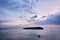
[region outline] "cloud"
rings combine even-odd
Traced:
[[[35,15],[31,17],[32,22],[33,21],[39,16]]]
[[[59,1],[56,1],[56,0],[54,1],[54,0],[52,1],[52,0],[50,0],[48,1],[48,0],[0,0],[0,19],[4,19],[0,21],[0,23],[3,23],[3,22],[8,22],[7,24],[9,23],[9,24],[14,24],[15,23],[15,26],[16,24],[20,24],[20,21],[32,22],[32,23],[35,23],[40,25],[40,24],[59,24],[60,21],[60,18],[59,17],[60,17],[60,15],[54,15],[54,16],[50,16],[51,14],[55,14],[56,11],[58,11],[59,8],[60,8],[59,5],[60,2]],[[24,24],[24,22],[21,22],[22,24]],[[12,22],[9,22],[9,21],[12,21]],[[48,17],[49,15],[50,17]],[[37,23],[36,21],[38,21]],[[55,9],[57,9],[55,10]],[[6,21],[6,20],[8,20]],[[38,2],[38,3],[37,3]],[[56,2],[57,2],[57,3]],[[55,5],[56,4],[56,5]],[[57,14],[57,13],[56,14]],[[47,20],[46,20],[47,19]],[[43,21],[44,20],[44,21]],[[18,21],[18,22],[17,22]]]
[[[45,18],[47,16],[43,16],[40,18]]]
[[[0,17],[7,17],[9,15],[5,12],[0,10]]]
[[[40,0],[0,0],[0,7],[1,11],[0,9],[1,14],[0,12],[0,18],[10,20],[14,20],[12,21],[17,20],[22,20],[20,19],[25,20],[31,20],[30,16],[31,17],[33,14],[34,16],[34,10],[33,9],[34,5]],[[3,14],[2,15],[2,13],[3,13]]]
[[[43,21],[39,21],[34,24],[41,25],[45,25],[49,24],[60,25],[60,13],[57,14],[49,17],[47,19]]]
[[[10,23],[13,21],[2,19],[0,19],[0,24],[3,23],[8,23],[6,22]]]
[[[0,20],[0,23],[7,22],[6,20]]]
[[[32,10],[32,6],[37,2],[37,0],[33,1],[35,0],[0,0],[0,7],[4,8],[15,11],[23,11],[32,12],[33,8]]]

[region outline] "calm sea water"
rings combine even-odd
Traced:
[[[43,30],[30,30],[18,29],[14,28],[16,29],[1,29],[0,32],[0,40],[60,40],[60,28],[46,28]],[[39,39],[37,35],[40,35],[41,37]]]

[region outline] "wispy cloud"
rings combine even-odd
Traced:
[[[23,11],[32,12],[33,8],[32,10],[33,5],[37,2],[37,0],[33,1],[35,0],[0,0],[0,7],[10,10],[17,11],[21,11],[19,12]]]
[[[36,24],[41,25],[49,25],[47,24],[52,25],[60,25],[60,11],[58,14],[50,16],[45,20],[44,21],[40,21],[36,22]]]
[[[22,25],[26,24],[30,24],[31,23],[35,25],[35,23],[40,25],[41,24],[60,24],[60,14],[59,16],[60,13],[59,14],[55,12],[60,12],[60,9],[59,11],[60,7],[59,4],[60,6],[60,0],[0,0],[0,20],[1,18],[0,23],[8,25],[14,25],[12,24],[17,25],[24,24]],[[56,15],[55,16],[55,14],[56,14]],[[58,14],[58,15],[57,16],[57,14]],[[51,16],[52,15],[54,16]]]
[[[33,7],[34,6],[37,1],[38,3],[38,0],[0,0],[0,10],[1,8],[0,13],[0,18],[6,19],[9,20],[7,19],[12,20],[30,20],[30,18],[33,14],[34,16]],[[26,14],[27,14],[27,15],[26,16]]]

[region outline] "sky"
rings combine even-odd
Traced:
[[[60,0],[0,0],[0,26],[34,26],[47,25],[60,25]]]

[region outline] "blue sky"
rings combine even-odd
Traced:
[[[0,0],[0,25],[4,25],[9,26],[7,25],[11,26],[20,25],[24,26],[29,24],[30,25],[60,25],[60,0]]]

